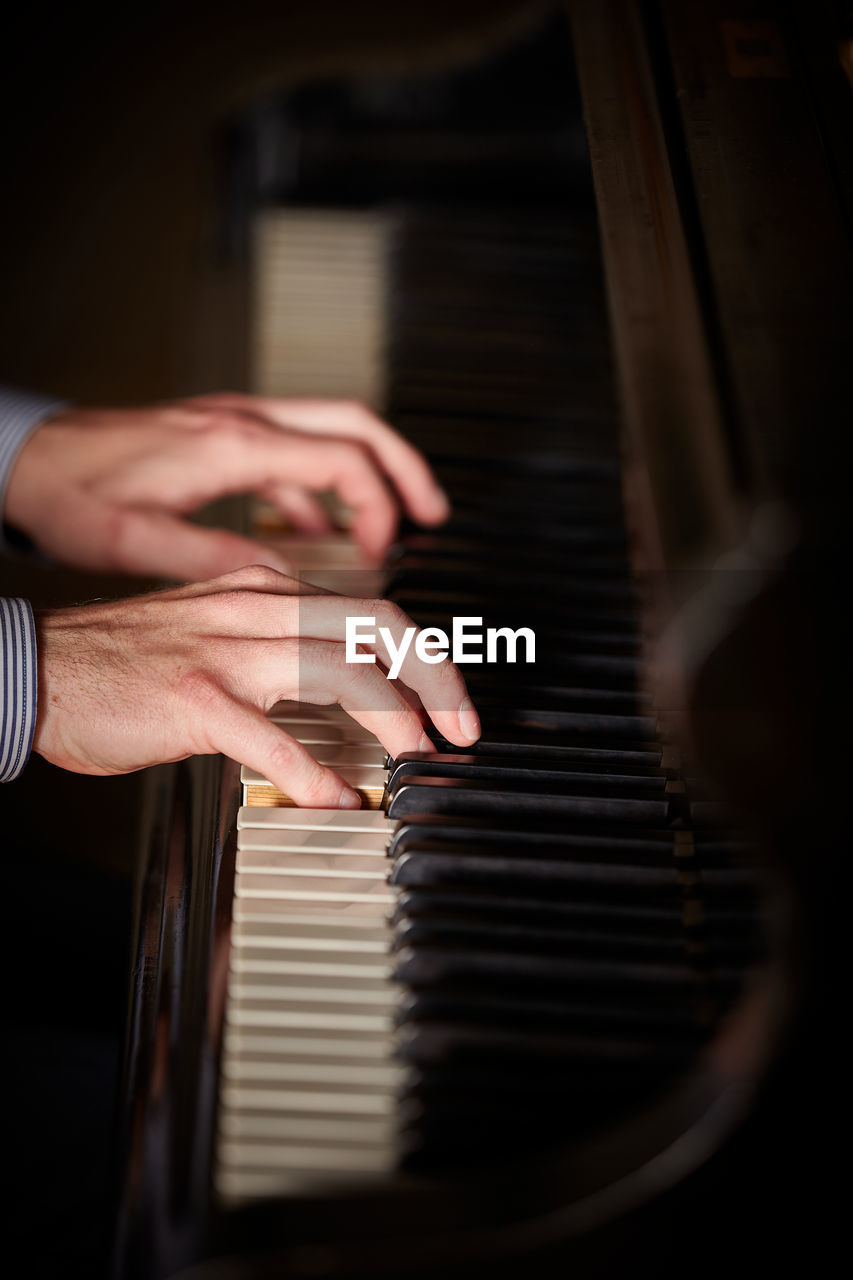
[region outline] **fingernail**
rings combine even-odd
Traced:
[[[344,787],[341,791],[339,799],[339,808],[348,809],[361,809],[361,800],[357,792],[348,787]]]
[[[477,713],[470,698],[466,698],[460,706],[458,716],[460,728],[463,735],[473,741],[479,738],[481,733],[480,721]]]
[[[418,746],[418,750],[423,753],[431,753],[435,752],[435,746],[426,734],[422,734]]]
[[[439,501],[443,506],[443,510],[441,514],[438,518],[445,521],[451,513],[452,505],[449,497],[444,489],[437,485],[436,490]]]

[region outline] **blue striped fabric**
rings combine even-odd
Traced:
[[[54,398],[0,386],[0,514],[3,510],[7,486],[14,464],[23,445],[39,424],[66,406],[67,402]],[[0,550],[4,545],[1,525],[0,527]]]
[[[26,600],[0,597],[0,782],[10,781],[20,774],[30,754],[36,721],[37,689],[36,640],[31,606]],[[0,386],[0,516],[2,514],[8,481],[21,448],[37,426],[65,406],[65,401]],[[0,522],[0,550],[5,546]]]
[[[37,711],[37,677],[35,628],[31,606],[27,600],[0,597],[0,692],[2,699],[0,710],[0,782],[11,781],[19,775],[27,761],[32,747]]]

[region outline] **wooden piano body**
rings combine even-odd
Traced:
[[[612,347],[626,518],[637,579],[643,584],[650,687],[667,733],[746,825],[762,859],[764,953],[676,1081],[581,1137],[440,1170],[334,1181],[236,1207],[223,1204],[214,1187],[223,1015],[227,994],[239,779],[236,765],[206,758],[152,772],[144,826],[125,1081],[116,1272],[127,1277],[362,1277],[471,1274],[626,1274],[632,1257],[661,1251],[661,1274],[674,1273],[693,1236],[712,1232],[705,1261],[719,1265],[741,1236],[745,1251],[812,1245],[816,1189],[796,1188],[803,1225],[777,1222],[795,1200],[790,1183],[820,1148],[796,1108],[822,1077],[836,934],[831,890],[842,844],[845,746],[837,674],[842,671],[843,503],[835,453],[849,414],[845,353],[853,351],[849,165],[838,146],[851,111],[837,73],[820,75],[827,46],[798,6],[753,6],[741,19],[719,4],[577,0],[546,38],[573,42],[594,184]],[[583,190],[534,191],[549,158],[542,142],[527,172],[533,189],[506,203],[509,216],[528,226],[542,204],[590,228]],[[529,443],[534,456],[557,458],[569,405],[563,403]],[[486,446],[498,462],[513,455],[512,404]],[[308,166],[316,143],[315,188],[328,202],[322,133],[301,140]],[[479,405],[462,372],[458,382],[468,418],[487,423],[496,404]],[[438,455],[455,446],[452,421],[439,444],[430,434],[419,442]],[[766,1183],[750,1214],[739,1199],[754,1178]],[[339,144],[350,166],[365,143],[356,133]],[[433,413],[429,381],[408,426]],[[414,206],[403,226],[442,217]],[[497,397],[526,395],[511,378]],[[581,434],[583,448],[596,452],[595,433]],[[549,140],[564,160],[566,136]]]

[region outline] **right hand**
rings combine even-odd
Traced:
[[[393,757],[405,751],[432,750],[417,709],[418,699],[442,735],[464,747],[479,737],[479,725],[459,670],[449,660],[430,666],[416,659],[413,644],[400,673],[409,691],[406,697],[386,678],[379,664],[346,664],[344,640],[346,616],[373,616],[399,639],[412,622],[389,601],[351,599],[318,590],[266,567],[254,565],[213,580],[125,600],[43,612],[38,615],[40,682],[34,749],[52,763],[75,772],[98,775],[119,774],[197,754],[223,753],[263,774],[298,805],[313,808],[359,807],[359,795],[265,715],[280,699],[327,705],[337,703],[377,737]],[[378,647],[380,663],[388,658]]]

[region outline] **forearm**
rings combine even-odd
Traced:
[[[19,775],[28,760],[32,747],[37,711],[37,673],[36,640],[32,609],[27,600],[0,597],[0,782],[11,781]]]

